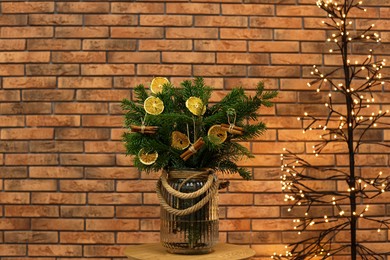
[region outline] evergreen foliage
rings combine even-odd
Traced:
[[[258,84],[253,97],[247,95],[242,87],[235,88],[218,103],[214,104],[209,103],[213,89],[205,84],[203,78],[196,78],[192,81],[188,80],[181,83],[181,87],[174,87],[171,83],[164,84],[162,91],[155,94],[148,91],[144,85],[138,85],[134,90],[134,100],[124,99],[121,107],[126,110],[125,119],[125,125],[130,131],[125,133],[123,137],[128,155],[134,155],[134,164],[139,170],[147,172],[158,171],[162,169],[209,168],[226,173],[237,173],[245,179],[251,179],[251,173],[247,169],[237,166],[236,162],[244,158],[253,157],[252,153],[238,142],[249,140],[262,134],[267,129],[263,122],[256,122],[259,116],[258,111],[261,106],[269,107],[273,105],[270,100],[278,94],[274,91],[265,91],[262,81]],[[178,131],[188,136],[191,145],[201,136],[205,144],[185,162],[180,156],[186,149],[180,150],[171,146],[173,131]],[[213,136],[208,136],[208,131],[212,126],[231,123],[243,128],[243,135],[228,133],[227,139],[221,144],[212,141]],[[151,96],[157,97],[164,103],[164,109],[161,114],[153,115],[146,113],[144,107],[144,101]],[[197,116],[190,112],[185,103],[191,97],[198,97],[206,107],[205,114]],[[140,160],[138,152],[142,149],[147,152],[158,152],[157,161],[150,165],[143,164]],[[143,126],[141,125],[158,127],[156,134],[147,134],[131,131],[132,126]]]

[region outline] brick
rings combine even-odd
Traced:
[[[198,3],[167,3],[167,13],[180,14],[219,14],[220,12],[220,8],[218,4]]]
[[[215,61],[215,54],[213,53],[190,52],[163,52],[162,55],[162,62],[169,63],[199,63],[203,64],[208,63],[214,63]]]
[[[2,204],[29,204],[30,200],[30,196],[29,193],[25,193],[9,192],[3,192],[1,193],[0,194],[0,199],[2,202]]]
[[[244,4],[246,5],[240,4],[223,4],[222,7],[222,14],[225,15],[233,15],[237,14],[244,15],[256,15],[256,16],[260,14],[265,16],[269,16],[274,15],[274,6],[270,5],[249,4]]]
[[[106,62],[106,57],[105,52],[53,52],[52,55],[52,62],[57,63],[102,63]]]
[[[74,95],[74,91],[72,90],[39,90],[33,89],[35,90],[23,90],[22,95],[22,100],[27,101],[58,101],[73,100]]]
[[[138,230],[139,228],[139,222],[138,220],[126,219],[87,219],[86,222],[86,230],[105,231],[113,231],[132,230]]]
[[[94,2],[90,3],[86,2],[82,3],[72,2],[68,3],[60,2],[56,4],[56,11],[60,13],[108,13],[109,11],[109,3],[102,3]]]
[[[140,63],[160,63],[160,53],[158,52],[112,52],[108,53],[108,62],[113,63],[135,63],[139,64]]]
[[[21,152],[28,152],[28,143],[25,141],[17,141],[11,140],[13,141],[4,141],[0,142],[0,152],[10,153]]]
[[[2,244],[0,247],[1,256],[22,256],[26,255],[26,245],[18,245],[6,244]]]
[[[0,221],[0,229],[5,231],[6,230],[25,230],[30,229],[30,220],[26,218],[1,218]]]
[[[58,204],[62,205],[71,204],[85,204],[86,202],[86,194],[80,193],[58,193],[38,192],[33,192],[31,196],[31,202],[34,204],[51,204],[49,205]]]
[[[54,77],[8,77],[3,79],[3,87],[6,88],[19,88],[23,89],[28,88],[55,88],[56,86],[56,78]]]
[[[309,65],[314,64],[320,60],[321,60],[322,56],[321,54],[289,54],[288,56],[284,54],[271,54],[271,63],[274,64],[305,64]]]
[[[0,168],[0,177],[4,179],[8,179],[25,178],[27,177],[27,167],[4,167]]]
[[[134,14],[145,13],[149,14],[158,13],[164,13],[164,4],[162,3],[136,3],[118,2],[115,2],[111,3],[111,12],[114,13],[136,13]]]
[[[108,77],[61,77],[59,78],[58,79],[58,88],[76,88],[74,89],[83,88],[112,88],[112,79]]]
[[[83,169],[80,167],[50,167],[44,166],[46,167],[30,167],[30,178],[47,178],[54,179],[59,178],[63,179],[70,178],[79,178],[83,177]]]
[[[0,101],[9,101],[7,102],[14,101],[19,101],[20,99],[20,91],[18,90],[0,90]],[[1,106],[4,104],[0,104]]]
[[[325,32],[320,30],[310,30],[310,34],[308,31],[296,30],[290,30],[276,29],[275,32],[275,39],[280,40],[289,40],[310,41],[314,41],[316,40],[321,41],[325,41]]]
[[[57,114],[104,114],[108,113],[108,105],[103,103],[93,103],[83,102],[73,103],[61,102],[55,104],[54,111]],[[68,86],[66,83],[62,83],[63,85],[60,86],[66,87],[67,86]],[[61,78],[58,81],[61,82]],[[65,82],[67,81],[66,79]],[[69,87],[71,86],[70,84]]]
[[[192,50],[192,41],[188,40],[140,40],[139,43],[139,50],[145,51],[146,50]]]
[[[5,206],[5,216],[12,217],[58,217],[59,215],[59,208],[56,206],[38,206],[24,205],[22,206]]]
[[[119,244],[139,243],[158,243],[160,240],[160,233],[158,232],[118,232],[118,237],[117,239]]]
[[[31,14],[33,15],[29,15],[29,24],[32,25],[77,25],[81,26],[83,22],[82,17],[81,15],[71,15],[51,14]]]
[[[300,68],[297,66],[250,66],[248,70],[248,72],[249,76],[266,77],[274,76],[275,77],[299,77],[300,75]]]
[[[4,189],[10,191],[53,191],[57,190],[57,182],[54,180],[37,180],[24,179],[20,180],[5,180],[4,183]]]
[[[86,141],[85,144],[85,152],[89,153],[98,152],[102,153],[119,152],[126,152],[125,146],[124,146],[123,142],[118,142],[120,141],[115,142],[113,141],[103,142],[99,141],[99,142],[90,141]]]
[[[121,127],[123,124],[123,117],[121,116],[100,116],[91,115],[87,116],[83,116],[82,118],[83,122],[83,126],[89,126],[108,127]]]
[[[200,15],[194,17],[195,21],[195,26],[200,27],[223,27],[228,24],[230,28],[231,27],[247,27],[248,25],[248,21],[246,17],[240,16],[212,16]]]
[[[268,54],[259,54],[239,53],[218,53],[217,56],[217,63],[220,64],[269,64],[269,58]]]
[[[20,13],[45,13],[54,12],[54,3],[46,2],[24,2],[14,3],[10,2],[8,3],[6,2],[1,5],[3,14],[4,13],[15,13],[13,14]]]
[[[86,50],[102,50],[106,51],[113,50],[135,50],[136,46],[136,40],[124,40],[118,39],[112,40],[108,39],[98,40],[92,39],[94,40],[84,40],[83,43],[83,49]]]
[[[274,41],[270,42],[266,41],[262,42],[263,41],[252,41],[254,42],[249,42],[249,51],[252,52],[298,52],[299,50],[299,44],[298,42],[294,42]]]
[[[114,179],[135,179],[139,178],[139,172],[136,168],[132,168],[124,167],[123,168],[119,167],[87,167],[86,166],[85,171],[86,178],[97,179],[107,179],[105,178]],[[118,188],[117,186],[117,191],[119,191],[119,187]]]
[[[53,134],[54,132],[52,128],[39,128],[41,129],[35,128],[4,128],[0,130],[0,135],[2,140],[12,139],[13,140],[20,140],[39,139],[52,139],[54,135]]]
[[[113,244],[115,241],[114,233],[108,232],[61,232],[60,235],[60,239],[61,243],[83,244]]]
[[[79,73],[79,65],[65,64],[47,64],[43,65],[26,65],[26,71],[27,75],[78,75]]]
[[[115,159],[114,155],[94,154],[63,154],[61,155],[60,156],[60,163],[63,165],[100,165],[105,166],[114,165],[115,163]]]
[[[4,27],[0,28],[0,37],[3,38],[50,38],[54,36],[53,29],[52,27],[47,27],[44,26],[40,27]]]
[[[218,40],[195,40],[194,43],[194,50],[199,51],[231,51],[229,52],[238,51],[246,51],[247,49],[247,43],[244,41],[238,41]]]
[[[64,217],[77,217],[96,218],[112,218],[114,215],[114,207],[106,206],[61,206],[61,216]],[[81,230],[83,230],[83,225],[81,225]]]
[[[150,75],[157,76],[161,75],[162,76],[170,75],[181,76],[190,76],[191,74],[191,65],[163,65],[143,64],[139,64],[137,67],[137,74],[140,75]]]
[[[28,39],[27,42],[27,49],[30,50],[80,50],[81,48],[81,41],[72,39],[67,40],[61,39],[62,40],[56,39]]]
[[[58,241],[58,237],[57,232],[49,232],[29,231],[10,231],[4,233],[4,239],[6,243],[33,243],[31,244],[40,243],[57,243]]]
[[[62,230],[71,230],[69,231],[83,230],[84,228],[84,220],[82,219],[73,219],[49,218],[37,218],[35,219],[31,219],[31,225],[32,229],[36,231],[41,230],[51,230],[55,231]]]
[[[20,76],[24,75],[24,70],[23,65],[22,65],[4,64],[0,64],[0,76]]]
[[[28,255],[31,256],[57,256],[55,257],[62,256],[82,256],[82,246],[72,245],[29,245],[28,251]]]
[[[153,38],[158,38],[162,39],[163,37],[163,32],[164,34],[163,28],[153,27],[141,27],[137,28],[127,27],[113,27],[111,28],[111,32],[110,34],[112,38],[130,38],[134,39]]]
[[[275,217],[279,217],[279,207],[263,207],[253,206],[241,207],[237,206],[233,208],[228,208],[227,217],[230,218],[256,218]]]
[[[109,25],[113,26],[124,25],[137,25],[138,23],[138,16],[134,15],[118,15],[110,14],[108,15],[85,15],[85,25]]]
[[[251,17],[250,20],[250,26],[254,28],[284,28],[302,28],[302,20],[299,18],[291,18],[271,17]]]
[[[253,203],[253,195],[251,194],[228,194],[220,192],[219,195],[219,205],[252,205]]]
[[[81,68],[81,74],[84,75],[134,75],[135,73],[135,68],[133,64],[97,64],[95,65],[82,65]]]
[[[7,154],[5,158],[5,164],[10,165],[46,165],[44,164],[51,165],[55,165],[58,163],[58,159],[56,154]]]
[[[249,44],[252,44],[257,43],[259,39],[269,40],[272,39],[272,30],[270,29],[245,29],[233,28],[235,29],[227,28],[220,28],[220,35],[221,39],[229,39],[236,40],[251,39],[258,40],[256,41],[250,41]],[[276,42],[271,42],[274,43]]]
[[[128,156],[125,154],[117,154],[115,158],[116,158],[116,165],[119,166],[134,166],[133,160],[134,161],[132,156]]]
[[[323,16],[325,12],[316,6],[305,6],[305,9],[300,6],[285,6],[279,5],[281,6],[276,6],[276,15],[279,16],[301,16],[305,17],[310,16]]]
[[[250,220],[248,219],[236,219],[232,220],[228,219],[221,219],[220,222],[220,230],[223,231],[237,231],[250,230]]]
[[[24,50],[26,47],[26,40],[2,40],[4,39],[0,40],[0,49],[6,51]]]
[[[83,191],[87,192],[98,191],[113,191],[114,189],[114,182],[111,180],[61,180],[60,183],[60,190],[63,191]]]
[[[83,143],[80,141],[60,141],[54,140],[56,141],[31,141],[30,144],[29,149],[30,147],[30,152],[82,152],[83,150]]]
[[[155,191],[155,187],[156,181],[154,180],[133,180],[129,181],[125,180],[127,181],[118,181],[117,184],[117,188],[116,190],[120,192],[151,192]]]
[[[24,117],[20,116],[0,116],[0,127],[5,127],[20,126],[24,126]]]
[[[245,76],[246,74],[246,68],[245,66],[235,65],[216,65],[212,66],[204,65],[194,65],[194,72],[193,72],[195,76],[221,76],[223,75],[228,76],[226,75],[233,76]]]
[[[88,101],[120,101],[124,99],[122,98],[128,98],[130,94],[128,90],[94,90],[92,94],[90,90],[78,90],[77,93],[77,100]]]
[[[50,53],[48,52],[4,52],[0,53],[0,63],[32,63],[49,62],[50,58]]]
[[[216,28],[166,28],[166,38],[168,39],[172,38],[173,39],[217,39],[218,37],[218,29]]]
[[[35,116],[31,115],[26,117],[26,125],[29,126],[80,126],[80,116],[60,116],[56,115],[56,116],[51,115],[49,116],[43,115]]]
[[[0,25],[5,26],[17,26],[26,25],[27,23],[27,15],[5,15],[3,14],[0,18]]]
[[[82,139],[86,140],[101,139],[108,139],[109,137],[109,133],[108,129],[99,129],[79,128],[59,128],[61,129],[56,129],[56,134],[55,132],[56,139],[63,140],[75,140]]]
[[[126,247],[127,246],[85,246],[84,249],[84,255],[87,256],[114,256],[121,257],[124,255],[124,251]]]
[[[68,26],[70,27],[56,27],[55,30],[55,36],[58,38],[105,38],[109,36],[109,32],[107,27],[95,27],[91,26],[85,27],[72,27]]]
[[[117,217],[122,218],[133,218],[140,217],[144,218],[155,217],[159,217],[160,215],[160,207],[158,206],[134,206],[130,208],[128,207],[122,206],[118,206],[117,209],[116,213]]]
[[[128,194],[120,193],[116,194],[108,193],[89,193],[88,196],[88,203],[94,205],[94,204],[98,205],[102,205],[106,204],[110,205],[137,204],[141,204],[142,199],[141,194]]]
[[[192,26],[192,20],[193,22],[192,16],[178,15],[151,15],[147,14],[149,15],[141,15],[140,18],[140,25],[143,26]]]

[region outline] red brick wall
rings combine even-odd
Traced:
[[[313,137],[301,135],[301,124],[295,118],[305,110],[324,111],[314,92],[305,87],[311,64],[335,65],[334,56],[322,53],[327,51],[323,46],[327,33],[320,24],[325,14],[315,6],[316,0],[238,0],[154,1],[36,1],[1,0],[0,22],[0,256],[4,260],[37,259],[50,260],[64,257],[102,259],[121,258],[123,249],[129,244],[159,241],[159,207],[154,191],[156,174],[146,175],[131,167],[131,160],[125,156],[121,138],[123,121],[120,100],[130,97],[132,88],[137,84],[150,82],[153,76],[166,76],[174,83],[196,76],[204,76],[207,82],[217,90],[212,98],[216,101],[228,90],[240,84],[251,90],[259,80],[265,81],[267,88],[280,90],[276,107],[260,110],[269,129],[265,135],[249,144],[256,159],[241,163],[253,168],[254,181],[232,180],[230,188],[220,195],[221,213],[221,242],[249,244],[265,259],[275,251],[283,251],[284,244],[292,240],[292,220],[287,216],[279,181],[279,155],[285,146],[298,153],[304,153],[312,143]],[[358,27],[375,21],[385,43],[376,51],[381,57],[390,56],[390,0],[366,0],[367,13],[356,13]],[[390,214],[390,197],[385,195],[384,199],[376,201],[376,215]],[[386,247],[387,233],[370,238],[380,250]],[[325,155],[323,163],[343,165],[343,156]],[[375,161],[376,167],[382,168],[388,165],[388,154],[384,152],[380,160]],[[379,136],[390,142],[390,130],[379,130]],[[361,156],[361,163],[369,166],[370,155]],[[381,101],[389,109],[390,102],[385,93]],[[356,49],[357,54],[365,54],[361,49]]]

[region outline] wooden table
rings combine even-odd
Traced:
[[[126,248],[124,252],[127,257],[132,260],[180,260],[184,259],[199,260],[218,260],[216,259],[225,260],[235,260],[248,259],[255,255],[255,251],[250,248],[246,246],[232,245],[234,244],[219,243],[213,248],[214,250],[212,253],[199,255],[184,255],[174,254],[168,253],[164,247],[162,247],[160,243],[152,243],[154,244],[133,245]]]

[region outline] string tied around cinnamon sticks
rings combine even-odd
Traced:
[[[199,137],[196,142],[192,145],[183,153],[179,156],[185,161],[186,161],[200,149],[204,144],[205,143],[202,137]]]
[[[131,132],[135,133],[148,134],[155,134],[157,132],[158,128],[157,126],[146,126],[143,124],[140,126],[134,125],[130,125]]]

